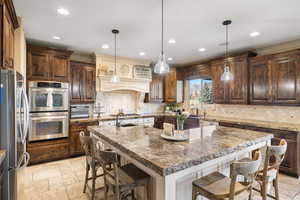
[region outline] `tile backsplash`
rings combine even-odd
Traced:
[[[206,109],[207,114],[213,116],[236,118],[254,120],[258,120],[274,122],[283,122],[299,124],[300,122],[300,107],[296,106],[274,106],[252,105],[232,105],[216,104],[212,104],[214,105],[209,105]]]
[[[155,103],[156,104],[148,103],[144,103],[144,97],[145,97],[144,93],[137,92],[133,91],[125,90],[124,91],[104,92],[97,92],[97,95],[95,105],[97,106],[101,105],[103,107],[102,111],[106,114],[114,114],[118,113],[119,110],[122,109],[124,113],[140,113],[138,114],[146,113],[163,112],[164,108],[164,104],[160,103],[159,104]]]

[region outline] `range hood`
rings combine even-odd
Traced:
[[[150,80],[138,80],[134,79],[120,78],[120,82],[114,83],[110,82],[110,77],[97,77],[97,87],[99,92],[106,92],[117,91],[126,90],[139,92],[144,93],[148,93],[149,91]]]
[[[152,74],[151,68],[149,67],[150,63],[149,61],[133,59],[121,57],[117,57],[117,69],[116,73],[120,78],[120,82],[114,83],[110,82],[110,78],[114,72],[114,57],[110,55],[99,54],[95,54],[96,56],[96,74],[97,78],[96,84],[97,92],[102,92],[123,91],[125,90],[130,91],[134,91],[142,93],[148,93],[150,89],[149,89],[152,78],[151,74]]]

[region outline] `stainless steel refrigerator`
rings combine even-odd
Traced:
[[[7,155],[4,164],[5,169],[3,181],[2,194],[1,200],[17,200],[17,170],[27,165],[29,160],[29,155],[26,151],[26,141],[28,129],[29,121],[29,111],[28,100],[26,95],[25,86],[25,82],[24,78],[20,74],[13,70],[1,70],[0,89],[0,149],[4,149],[7,151]]]

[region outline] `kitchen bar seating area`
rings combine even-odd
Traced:
[[[49,1],[29,0],[0,0],[0,200],[227,200],[300,200],[300,0],[283,1],[265,0],[239,1],[232,0],[218,1],[191,0],[187,1],[165,0],[132,1],[102,0],[53,0]]]

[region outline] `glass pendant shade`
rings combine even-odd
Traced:
[[[158,62],[156,63],[154,68],[154,72],[159,74],[168,73],[170,69],[170,68],[166,60],[166,58],[164,54],[162,52],[159,57]]]
[[[230,71],[228,66],[225,66],[224,68],[224,72],[221,77],[221,81],[229,81],[234,80],[234,76],[233,75]]]
[[[110,80],[113,84],[114,83],[120,82],[120,80],[119,75],[118,77],[115,73],[114,76],[113,74]]]

